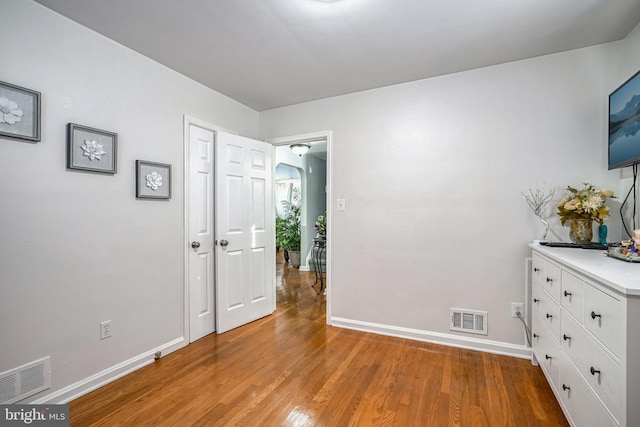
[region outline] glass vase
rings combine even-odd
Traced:
[[[568,221],[570,229],[569,237],[572,242],[578,244],[587,244],[591,242],[593,237],[592,219],[571,219]]]

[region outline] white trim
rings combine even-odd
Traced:
[[[325,139],[327,144],[327,165],[326,169],[327,189],[327,232],[326,255],[326,283],[330,284],[333,283],[332,278],[331,258],[332,250],[332,211],[332,170],[331,168],[333,163],[332,156],[333,149],[332,148],[332,131],[318,131],[318,132],[268,139],[266,141],[274,146],[285,145],[296,142],[307,141],[312,141],[321,139]],[[325,288],[326,302],[326,322],[329,326],[333,324],[332,309],[332,290],[330,285]],[[275,286],[275,277],[274,279],[274,288]]]
[[[481,351],[496,354],[509,356],[531,360],[532,355],[531,348],[525,346],[495,341],[428,331],[374,323],[342,318],[333,317],[333,326],[349,329],[402,338],[410,339],[459,348]]]
[[[223,132],[235,135],[239,135],[238,131],[230,130],[218,125],[207,122],[191,116],[184,114],[184,123],[188,129],[188,124],[192,124],[199,127],[209,130],[217,132]]]
[[[528,328],[531,329],[532,321],[531,317],[532,313],[530,305],[532,276],[531,278],[532,261],[532,257],[526,257],[525,260],[525,271],[524,294],[524,309],[525,311],[524,316],[525,322]],[[531,348],[528,343],[529,339],[528,333],[525,327],[523,332],[524,338],[524,342],[527,347]]]
[[[186,115],[183,116],[183,208],[183,307],[183,336],[188,344],[190,341],[190,331],[189,326],[190,322],[189,291],[189,237],[188,233],[189,207],[189,179],[190,165],[189,161],[190,133],[190,124],[216,133],[221,131],[232,134],[238,135],[238,132],[226,129],[220,126]]]
[[[176,339],[111,367],[86,378],[52,393],[47,394],[30,403],[35,404],[65,404],[137,370],[154,362],[155,358],[155,353],[159,351],[164,355],[169,354],[187,345],[189,343],[183,336]]]
[[[189,239],[188,230],[189,208],[188,204],[189,198],[189,172],[190,162],[189,158],[190,124],[194,122],[194,119],[184,114],[183,129],[183,227],[182,229],[183,237],[183,318],[182,333],[188,343],[190,340],[190,332],[189,327],[190,321],[189,288],[188,290],[189,278],[189,253],[187,248]]]

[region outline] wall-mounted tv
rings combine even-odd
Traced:
[[[609,95],[609,130],[608,153],[608,169],[622,168],[640,162],[640,71],[639,71]]]

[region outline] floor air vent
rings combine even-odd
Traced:
[[[487,335],[487,311],[476,311],[454,308],[450,308],[450,330],[478,334]]]
[[[11,370],[0,373],[0,404],[8,404],[17,402],[46,389],[50,388],[50,358],[46,357]]]

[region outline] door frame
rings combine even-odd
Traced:
[[[327,228],[326,259],[326,281],[330,284],[334,282],[331,280],[332,274],[332,264],[331,260],[333,239],[332,238],[332,195],[332,171],[331,167],[332,163],[332,131],[318,131],[318,132],[266,139],[265,141],[273,145],[273,156],[274,160],[273,165],[274,170],[273,172],[274,180],[273,178],[274,193],[275,195],[275,150],[276,146],[291,145],[291,144],[312,141],[320,139],[326,139],[327,145],[327,165],[326,169],[327,191],[327,210],[326,214]],[[332,295],[332,286],[326,286],[326,323],[332,326],[332,311],[331,307]],[[274,276],[274,289],[276,285]]]
[[[222,131],[232,134],[238,135],[238,132],[226,129],[222,127],[193,117],[185,114],[183,118],[183,214],[183,263],[182,267],[183,271],[183,329],[182,334],[188,345],[190,342],[190,317],[189,272],[188,268],[189,262],[190,246],[188,223],[190,216],[189,206],[190,202],[189,183],[190,161],[189,151],[190,147],[190,126],[192,125],[214,132],[214,147],[215,147],[218,132]],[[215,231],[215,193],[213,194],[214,205],[213,209],[214,215],[214,222],[212,222]],[[214,169],[213,174],[214,182],[213,188],[215,192],[215,156],[214,159]],[[212,290],[215,294],[215,270],[214,273],[214,289]]]

